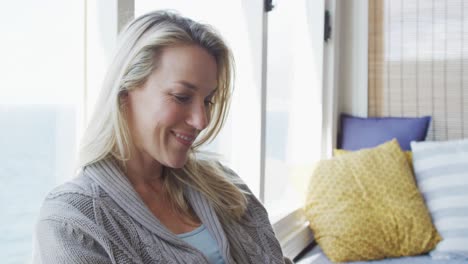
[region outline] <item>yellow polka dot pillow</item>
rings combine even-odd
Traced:
[[[342,155],[345,154],[351,153],[353,152],[349,150],[339,149],[334,149],[333,151],[333,155],[336,156]],[[409,164],[412,169],[413,164],[412,159],[413,161],[413,156],[411,151],[404,151],[404,153]]]
[[[395,139],[374,148],[362,150],[319,162],[311,178],[307,196],[305,211],[316,240],[324,252],[332,261],[337,262],[380,259],[388,257],[415,255],[427,252],[434,248],[441,238],[434,227],[422,197],[416,186],[413,175],[405,156]]]

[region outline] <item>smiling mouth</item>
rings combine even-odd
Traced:
[[[183,144],[187,146],[191,146],[195,139],[195,136],[189,136],[187,135],[174,132],[173,133],[178,141]]]

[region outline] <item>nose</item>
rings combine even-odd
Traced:
[[[209,120],[207,108],[204,103],[203,101],[201,104],[193,104],[193,107],[192,107],[189,115],[187,121],[188,124],[198,130],[201,131],[207,127],[209,122]]]

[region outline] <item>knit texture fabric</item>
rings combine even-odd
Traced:
[[[43,203],[35,232],[33,262],[46,264],[64,263],[192,263],[196,264],[209,263],[207,258],[199,251],[179,238],[162,225],[146,206],[135,191],[126,177],[112,160],[103,160],[87,167],[74,179],[56,188],[49,193]],[[248,207],[244,216],[239,223],[225,225],[221,223],[209,201],[199,192],[189,187],[185,190],[187,199],[202,222],[216,241],[226,263],[290,263],[283,258],[282,251],[269,221],[266,210],[250,191],[244,183],[236,186],[248,192]],[[230,170],[226,170],[226,177],[239,179],[237,175]]]

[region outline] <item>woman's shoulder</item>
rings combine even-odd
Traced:
[[[93,189],[94,182],[87,176],[81,173],[73,178],[55,187],[46,195],[45,200],[46,201],[62,200],[65,196],[71,197],[70,196],[77,198],[86,199],[92,199],[96,195]]]
[[[72,215],[76,216],[89,217],[88,215],[94,205],[94,200],[99,196],[95,190],[94,184],[90,178],[80,173],[78,176],[52,189],[45,197],[42,204],[39,216],[39,220],[52,219],[65,219]]]
[[[38,218],[35,227],[34,252],[33,263],[62,263],[66,262],[70,263],[77,259],[86,260],[85,263],[107,263],[107,256],[110,251],[107,241],[106,231],[100,225],[95,213],[98,196],[94,190],[95,186],[91,179],[81,174],[76,177],[56,187],[47,194],[42,204]],[[42,262],[38,261],[42,258]]]

